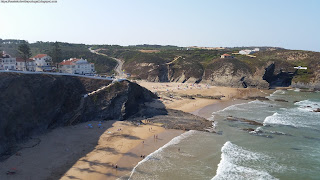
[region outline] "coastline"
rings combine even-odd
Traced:
[[[49,143],[42,143],[37,147],[20,151],[23,157],[12,156],[4,163],[0,163],[0,167],[16,167],[18,173],[10,179],[61,179],[65,180],[76,179],[115,179],[127,176],[138,163],[142,160],[141,155],[147,156],[166,144],[172,139],[182,134],[183,130],[164,129],[160,123],[146,123],[139,126],[127,121],[104,121],[103,125],[105,129],[97,129],[98,122],[88,122],[69,127],[63,127],[41,136],[41,141]],[[208,95],[223,95],[220,101],[216,99],[196,98],[167,98],[162,94],[161,102],[169,109],[181,110],[206,119],[210,118],[212,113],[225,108],[231,105],[247,102],[249,100],[240,100],[253,96],[266,96],[267,93],[259,89],[243,89],[224,87],[194,88],[181,90],[175,89],[180,83],[161,83],[160,85],[166,88],[172,87],[171,93],[176,93],[175,97],[182,94],[193,96],[197,94]],[[62,130],[65,136],[73,136],[70,141],[66,141],[62,137],[52,140],[56,135],[61,133]],[[154,83],[147,83],[143,86],[152,91]],[[94,129],[86,129],[85,126],[91,123],[95,125]],[[37,159],[39,166],[33,166],[32,163],[34,163],[32,159]],[[88,139],[83,137],[90,135],[92,137]],[[168,90],[158,91],[160,94]],[[158,135],[158,139],[154,139],[154,135]],[[56,151],[51,151],[52,147]],[[117,164],[118,168],[113,167]],[[0,175],[0,178],[6,176]],[[45,166],[46,170],[42,171]]]
[[[222,103],[220,107],[227,107],[230,101],[235,101],[236,104],[240,100],[247,100],[251,97],[264,97],[271,94],[272,90],[261,89],[253,88],[235,88],[229,87],[211,86],[204,84],[197,84],[199,85],[192,84],[176,83],[172,82],[166,83],[160,83],[141,81],[137,81],[138,84],[155,93],[160,97],[160,100],[164,106],[168,109],[180,110],[186,112],[193,114],[200,111],[198,110],[207,106],[212,105],[211,107],[216,108],[220,106],[218,104]],[[200,94],[203,97],[199,97]]]
[[[213,112],[218,112],[216,111],[222,110],[232,105],[234,105],[248,102],[250,100],[234,99],[228,99],[230,100],[226,100],[218,102],[213,103],[198,109],[190,113],[207,119],[211,117]]]
[[[131,172],[131,171],[138,162],[142,160],[141,155],[146,156],[163,146],[173,138],[184,133],[180,130],[167,130],[161,127],[161,124],[148,123],[145,125],[136,126],[129,122],[122,122],[118,121],[114,123],[112,128],[110,128],[101,136],[98,144],[93,151],[89,153],[84,157],[80,158],[63,176],[61,179],[65,180],[77,178],[82,179],[111,179],[111,180],[119,178]],[[108,134],[108,132],[113,132],[120,128],[122,129],[115,134]],[[155,135],[159,138],[154,138]]]

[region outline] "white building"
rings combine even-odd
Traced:
[[[36,71],[36,64],[35,60],[31,59],[28,59],[27,62],[27,66],[26,68],[25,60],[21,58],[16,58],[16,69],[22,71],[34,71],[32,72]]]
[[[220,58],[225,59],[234,58],[234,57],[228,54],[224,54],[220,56],[222,57]]]
[[[239,54],[245,55],[249,55],[254,53],[260,50],[259,48],[254,48],[256,49],[252,50],[247,49],[239,51]]]
[[[239,51],[239,54],[246,55],[252,54],[256,51],[245,49],[247,50],[243,50]]]
[[[0,70],[16,70],[16,58],[12,58],[10,55],[3,53],[2,59],[1,57],[0,60]]]
[[[35,60],[36,66],[36,71],[52,71],[52,58],[46,54],[39,54],[35,56],[31,59]]]
[[[59,72],[63,73],[80,74],[93,74],[95,71],[94,64],[92,63],[87,62],[87,60],[83,59],[70,58],[69,60],[64,60],[60,63],[59,64]]]

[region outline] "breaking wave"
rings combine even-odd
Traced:
[[[226,180],[230,179],[245,180],[254,180],[258,179],[269,180],[273,180],[278,179],[271,175],[266,171],[258,168],[260,163],[266,164],[269,166],[266,169],[273,172],[280,171],[284,168],[275,163],[270,163],[270,157],[261,153],[258,153],[247,150],[228,141],[224,145],[221,150],[222,154],[221,155],[221,160],[219,164],[218,163],[218,168],[216,174],[211,180]],[[245,165],[252,164],[248,166],[250,167],[243,166]]]

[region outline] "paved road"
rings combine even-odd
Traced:
[[[122,78],[126,77],[125,74],[124,74],[122,69],[123,65],[123,61],[119,59],[107,56],[106,54],[101,53],[97,52],[102,49],[92,50],[91,47],[89,49],[91,53],[93,53],[104,56],[111,58],[117,61],[118,64],[117,65],[114,70],[115,70],[115,73],[116,71],[118,77],[116,78]]]

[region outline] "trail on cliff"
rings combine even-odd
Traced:
[[[107,56],[106,54],[100,53],[98,52],[103,49],[92,50],[91,46],[89,49],[89,51],[92,53],[96,53],[94,54],[105,56],[113,59],[117,61],[118,64],[117,65],[114,69],[117,74],[117,78],[124,78],[125,76],[122,69],[123,65],[124,62],[122,60],[112,57]]]

